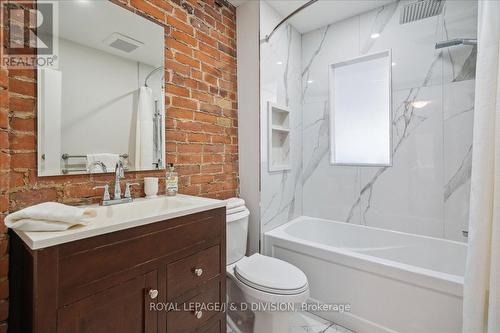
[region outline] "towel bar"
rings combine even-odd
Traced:
[[[85,172],[89,174],[90,174],[86,168],[62,168],[61,171],[63,174],[67,174],[71,172]],[[126,171],[129,171],[129,169],[128,167],[124,167],[125,172]],[[104,173],[111,173],[115,171],[113,170],[111,171],[107,171]],[[91,173],[94,174],[98,174],[102,172],[98,172],[96,173]]]
[[[70,158],[85,158],[88,156],[86,155],[72,155],[65,153],[63,153],[61,157],[64,160],[66,160]],[[122,158],[127,158],[130,156],[127,154],[120,154],[119,156]]]

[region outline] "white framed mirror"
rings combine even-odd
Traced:
[[[164,52],[164,26],[109,1],[60,1],[59,6],[59,30],[58,35],[59,51],[57,68],[42,68],[38,70],[38,176],[112,172],[120,160],[128,171],[165,169]]]
[[[391,76],[392,67],[391,50],[381,52],[368,55],[329,65],[330,136],[330,163],[334,165],[373,166],[392,166],[392,109]]]

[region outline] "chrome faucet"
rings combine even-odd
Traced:
[[[121,194],[120,179],[124,178],[124,171],[123,164],[121,160],[119,160],[116,164],[115,171],[115,175],[114,194],[114,200],[118,200],[121,199]]]
[[[94,189],[103,188],[104,192],[102,201],[101,205],[107,206],[124,203],[132,202],[133,200],[130,189],[131,186],[140,184],[136,183],[126,183],[125,190],[125,194],[122,199],[121,194],[120,179],[124,178],[124,169],[123,164],[120,160],[116,165],[115,172],[114,197],[111,200],[109,193],[109,185],[100,186],[94,187]]]

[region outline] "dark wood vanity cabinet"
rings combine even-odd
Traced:
[[[220,333],[226,330],[224,307],[225,297],[225,229],[225,207],[204,212],[53,246],[32,251],[15,233],[11,233],[9,332],[16,333],[143,333],[163,332],[174,333]]]

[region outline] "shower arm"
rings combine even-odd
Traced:
[[[309,1],[298,8],[291,13],[278,23],[275,28],[271,31],[271,33],[264,38],[263,41],[267,43],[275,32],[288,20],[296,14],[302,10],[308,7],[318,1],[319,0],[311,0]]]
[[[148,84],[147,83],[150,77],[156,72],[164,68],[164,66],[160,66],[156,68],[151,71],[146,77],[144,82],[144,86],[148,87]],[[162,85],[163,87],[163,82]]]
[[[446,48],[453,46],[463,45],[470,46],[476,46],[477,44],[477,39],[469,38],[455,38],[455,39],[444,41],[439,42],[435,44],[435,49],[439,49]]]

